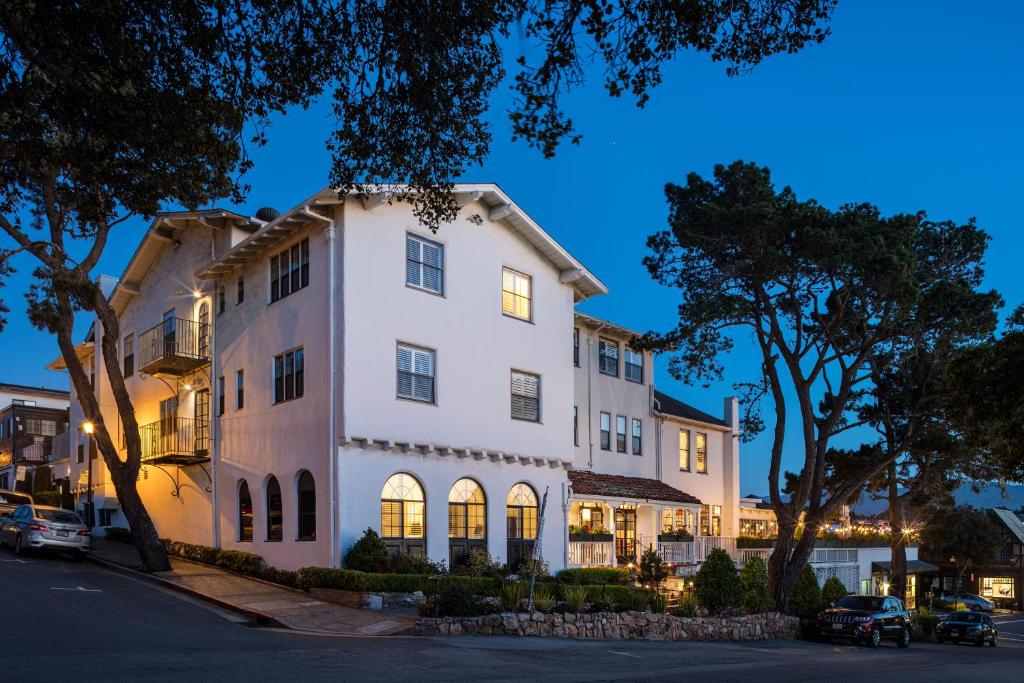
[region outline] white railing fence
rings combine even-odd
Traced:
[[[614,550],[614,542],[604,541],[569,541],[569,565],[574,566],[607,566],[612,565],[615,557]]]

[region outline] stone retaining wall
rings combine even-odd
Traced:
[[[582,639],[647,640],[677,641],[682,640],[724,640],[741,641],[797,638],[799,633],[799,618],[773,613],[724,618],[706,617],[688,618],[642,612],[580,614],[570,613],[507,613],[470,617],[424,618],[417,621],[415,631],[416,635],[485,635],[540,636]]]

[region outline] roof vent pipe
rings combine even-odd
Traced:
[[[262,207],[256,211],[255,217],[261,221],[268,223],[273,221],[281,215],[279,211],[272,207]]]

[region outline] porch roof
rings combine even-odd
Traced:
[[[594,473],[586,470],[570,470],[568,474],[574,494],[611,497],[698,505],[702,502],[695,497],[660,481],[646,478]]]
[[[906,570],[907,574],[929,573],[938,571],[939,567],[930,563],[919,560],[908,560],[906,564]],[[887,574],[891,573],[892,567],[891,561],[876,561],[872,563],[872,574]]]

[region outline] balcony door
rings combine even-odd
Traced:
[[[178,402],[176,397],[160,401],[160,411],[159,430],[160,444],[159,453],[168,453],[174,448],[177,417]]]
[[[176,325],[175,310],[171,309],[164,312],[162,322],[161,328],[163,347],[161,357],[172,355],[175,353]]]
[[[620,562],[636,562],[636,552],[637,513],[635,509],[615,509],[615,538],[616,554]]]
[[[195,447],[194,451],[197,456],[205,456],[209,454],[209,434],[210,402],[210,393],[208,389],[204,389],[195,392],[194,417]]]

